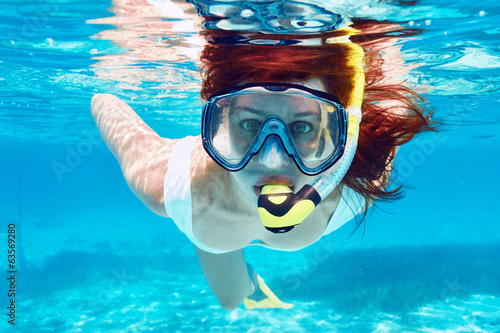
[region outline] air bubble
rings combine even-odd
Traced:
[[[433,22],[430,20],[426,20],[425,23],[427,25],[429,25]]]
[[[416,23],[413,21],[411,21],[408,23],[410,27],[411,26],[412,26]]]
[[[487,14],[486,13],[486,12],[482,10],[477,14],[481,17],[482,17]]]
[[[240,12],[240,16],[246,18],[252,17],[255,13],[251,10],[249,9],[245,9]]]

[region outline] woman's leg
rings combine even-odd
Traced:
[[[201,268],[208,283],[211,289],[221,306],[227,310],[235,310],[247,296],[253,294],[254,290],[253,285],[250,279],[245,260],[243,249],[221,254],[214,254],[201,250],[195,246],[196,251]]]

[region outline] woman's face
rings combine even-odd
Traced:
[[[232,106],[237,111],[229,116],[229,127],[233,126],[239,128],[230,137],[231,148],[236,154],[239,150],[246,151],[247,142],[253,138],[261,123],[269,116],[278,116],[286,123],[295,143],[296,148],[306,155],[312,144],[317,141],[321,109],[317,110],[317,103],[305,104],[309,102],[299,99],[284,99],[279,96],[270,95],[256,100],[254,96],[242,97],[234,100]],[[263,186],[269,184],[279,184],[289,186],[295,193],[317,176],[307,176],[298,169],[292,157],[288,156],[280,139],[273,135],[268,137],[258,153],[252,157],[249,163],[242,170],[230,173],[238,185],[252,202],[256,203]],[[290,83],[298,84],[318,90],[324,91],[324,87],[318,79],[309,81],[295,81]]]

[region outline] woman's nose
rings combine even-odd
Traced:
[[[268,168],[273,169],[288,165],[290,161],[290,159],[279,137],[275,135],[272,135],[267,138],[262,147],[258,155],[258,162],[262,165]]]

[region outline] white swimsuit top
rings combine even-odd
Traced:
[[[218,254],[228,252],[210,248],[199,242],[194,236],[192,224],[192,203],[190,177],[191,154],[196,137],[188,136],[178,141],[171,153],[168,164],[168,168],[164,182],[164,206],[169,217],[175,222],[178,227],[190,240],[195,245],[199,248],[207,252]],[[343,186],[341,198],[324,232],[318,239],[336,230],[362,212],[365,206],[365,199],[350,188]],[[295,251],[302,248],[290,249],[277,249],[261,242],[248,244],[251,245],[260,245],[268,248],[286,251]]]

